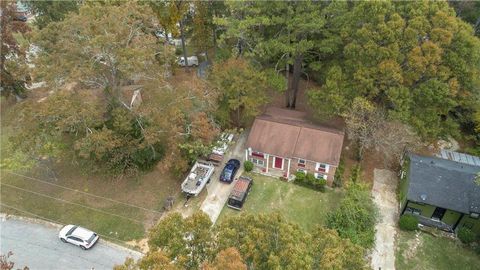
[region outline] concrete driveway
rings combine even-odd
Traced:
[[[398,215],[398,205],[396,193],[397,179],[395,173],[389,170],[379,169],[374,169],[374,183],[372,193],[376,204],[379,210],[380,219],[375,228],[376,232],[375,247],[372,253],[371,262],[372,269],[377,270],[391,270],[395,269],[395,240]]]
[[[9,259],[15,263],[15,269],[26,266],[33,270],[36,269],[46,270],[61,269],[97,269],[112,269],[114,265],[122,264],[128,256],[137,259],[143,256],[141,253],[118,246],[107,242],[101,239],[92,249],[85,251],[75,246],[61,242],[58,238],[58,232],[61,226],[40,222],[32,222],[28,220],[7,218],[3,216],[0,221],[0,250],[3,255],[10,251],[14,253]]]
[[[213,223],[215,223],[219,216],[227,200],[229,195],[233,188],[236,182],[236,180],[230,184],[224,183],[219,181],[219,177],[222,170],[223,170],[224,164],[226,162],[230,159],[234,158],[240,160],[242,163],[239,170],[237,171],[236,178],[237,178],[244,172],[243,163],[245,156],[245,145],[247,134],[247,132],[243,132],[239,137],[236,142],[232,147],[226,154],[224,158],[224,163],[218,166],[215,171],[211,178],[210,184],[206,186],[206,189],[208,194],[207,196],[201,205],[200,209],[204,212],[209,216]]]

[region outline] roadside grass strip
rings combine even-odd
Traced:
[[[2,203],[13,207],[2,207],[2,212],[13,214],[24,215],[23,211],[45,219],[63,224],[76,224],[87,228],[109,237],[121,241],[125,241],[142,238],[145,234],[145,229],[143,223],[145,215],[141,210],[118,203],[103,200],[100,204],[98,199],[88,197],[80,195],[69,197],[71,192],[67,193],[63,190],[49,187],[48,192],[44,187],[31,183],[27,183],[11,178],[7,180],[2,178],[1,193]]]

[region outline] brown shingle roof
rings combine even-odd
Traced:
[[[308,123],[304,118],[304,113],[288,110],[276,108],[269,108],[266,113],[256,118],[249,135],[246,145],[254,150],[283,157],[296,157],[313,161],[325,163],[332,165],[337,166],[339,162],[343,141],[344,133],[340,131]]]

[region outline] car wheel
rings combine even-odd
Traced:
[[[62,238],[59,239],[64,243],[67,243],[66,239]]]
[[[87,250],[88,249],[84,246],[80,246],[83,250]]]

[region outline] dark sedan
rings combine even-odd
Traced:
[[[238,170],[240,167],[240,161],[236,159],[230,159],[225,166],[220,176],[220,181],[225,182],[231,183],[235,179],[235,175]]]

